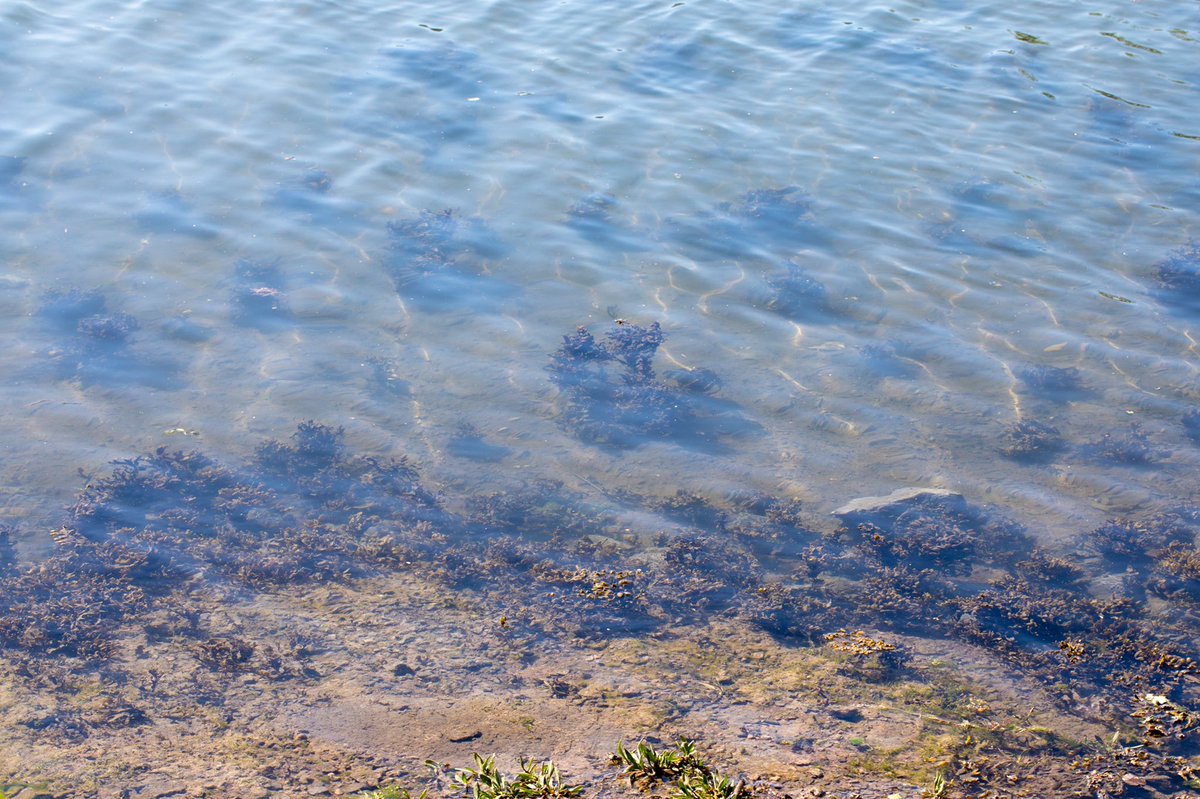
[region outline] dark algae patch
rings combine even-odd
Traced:
[[[35,316],[44,334],[54,342],[45,351],[45,363],[57,379],[76,381],[83,387],[132,384],[152,388],[168,389],[177,387],[180,368],[178,364],[145,354],[139,344],[139,338],[146,335],[137,319],[130,314],[113,310],[102,292],[71,289],[45,294]]]
[[[429,311],[460,310],[466,304],[486,303],[490,308],[511,299],[516,289],[490,274],[490,264],[503,256],[504,249],[494,232],[479,218],[461,216],[457,211],[446,209],[438,211],[423,210],[416,215],[388,223],[389,247],[383,263],[401,297]]]
[[[711,451],[723,448],[725,439],[753,433],[756,428],[733,404],[714,397],[720,387],[719,375],[705,368],[667,371],[661,378],[655,370],[656,353],[667,337],[657,321],[645,326],[619,320],[599,341],[586,326],[563,338],[563,343],[553,355],[547,368],[552,382],[560,391],[559,422],[588,443],[619,447],[631,447],[648,440],[668,440],[682,446]]]
[[[1002,455],[1017,461],[1027,463],[1043,463],[1052,460],[1064,450],[1066,445],[1062,435],[1058,428],[1046,422],[1030,419],[1015,423],[1007,429],[1001,449]]]
[[[1190,241],[1155,265],[1155,298],[1166,308],[1176,314],[1191,316],[1200,311],[1200,246],[1194,241]]]
[[[1200,730],[1197,514],[1191,510],[1110,521],[1087,535],[1078,552],[1040,549],[1026,529],[950,491],[917,488],[849,502],[830,523],[791,498],[748,493],[716,498],[692,491],[581,495],[552,480],[465,498],[441,497],[406,459],[358,455],[341,429],[306,420],[286,439],[264,441],[244,464],[226,464],[197,451],[162,450],[120,461],[85,487],[52,534],[54,551],[36,564],[19,561],[8,529],[0,537],[7,578],[0,613],[6,744],[21,762],[0,760],[0,780],[51,779],[62,796],[82,757],[105,765],[92,784],[138,791],[155,783],[127,763],[166,736],[188,752],[166,770],[228,793],[383,790],[420,770],[420,756],[439,764],[462,756],[462,745],[502,749],[509,760],[477,761],[463,787],[523,795],[575,785],[536,759],[506,770],[511,758],[560,753],[585,774],[584,793],[617,789],[595,753],[626,739],[615,755],[628,783],[694,799],[730,799],[818,790],[829,796],[1089,796],[1118,784],[1152,797],[1194,790]],[[564,369],[604,367],[580,398],[612,402],[614,386],[653,381],[662,329],[623,324],[599,341],[580,329],[552,359]],[[732,774],[707,766],[691,744],[662,748],[662,737],[693,736],[710,742],[738,765]],[[34,741],[51,741],[71,762],[31,753]],[[452,789],[454,777],[439,765],[430,793]],[[643,424],[643,416],[622,410],[609,425]],[[664,383],[655,390],[702,398],[708,394]]]
[[[787,259],[803,248],[823,246],[830,236],[817,222],[810,197],[798,186],[756,189],[694,215],[670,220],[667,230],[669,235],[687,252],[706,258],[716,255],[732,258]]]

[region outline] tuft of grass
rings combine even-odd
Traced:
[[[733,782],[729,778],[713,772],[703,774],[695,773],[686,773],[677,781],[676,786],[678,792],[672,799],[750,799],[753,791],[742,781]]]
[[[673,782],[676,791],[670,799],[752,799],[752,791],[743,781],[735,782],[718,773],[702,760],[697,753],[693,742],[681,738],[674,748],[660,752],[643,742],[631,750],[619,742],[611,761],[615,765],[621,765],[630,784],[642,790],[648,790],[658,783]]]
[[[634,749],[626,748],[622,742],[618,743],[616,752],[610,761],[615,765],[622,765],[630,785],[646,789],[658,783],[675,781],[688,774],[707,774],[709,769],[696,753],[694,743],[681,738],[673,750],[659,752],[644,742],[639,743]]]
[[[474,768],[463,768],[456,771],[453,778],[455,783],[470,793],[473,799],[568,799],[581,793],[583,787],[564,783],[557,766],[551,761],[520,760],[520,772],[510,779],[500,772],[495,763],[495,754],[484,757],[473,753]]]

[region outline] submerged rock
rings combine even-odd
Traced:
[[[885,496],[871,496],[854,499],[835,510],[831,513],[849,522],[853,518],[885,514],[895,514],[901,511],[903,507],[916,500],[933,499],[942,500],[952,504],[963,504],[963,497],[960,493],[947,489],[932,487],[908,487],[897,489]]]

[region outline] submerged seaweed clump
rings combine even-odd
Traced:
[[[648,326],[620,322],[599,342],[586,327],[579,327],[573,334],[564,336],[562,346],[553,354],[548,368],[553,382],[561,390],[566,401],[561,418],[564,425],[588,442],[634,447],[646,438],[673,439],[683,442],[713,445],[723,429],[716,421],[721,407],[716,400],[705,400],[695,389],[714,384],[715,375],[709,376],[697,386],[670,385],[657,377],[652,364],[658,349],[667,336],[656,321]],[[706,414],[706,408],[719,412]]]
[[[853,534],[858,537],[861,547],[868,551],[885,566],[915,569],[933,569],[946,574],[968,574],[977,562],[996,564],[1008,563],[1019,554],[1029,551],[1031,544],[1025,532],[1011,522],[988,514],[967,504],[957,495],[928,495],[917,497],[898,505],[844,515],[842,521],[854,525]]]
[[[1036,420],[1024,420],[1014,424],[1007,430],[1001,452],[1005,456],[1021,462],[1034,463],[1043,462],[1051,459],[1065,448],[1065,442],[1059,430],[1050,424]]]
[[[49,366],[60,380],[77,380],[84,386],[132,382],[162,388],[174,388],[179,367],[176,363],[140,358],[133,343],[140,326],[136,318],[128,313],[110,311],[103,293],[73,289],[63,292],[50,292],[44,297],[36,315],[46,332],[55,337],[56,342],[47,352]]]
[[[93,659],[107,657],[123,624],[137,618],[147,638],[198,633],[191,589],[199,576],[253,588],[337,580],[399,566],[430,543],[430,523],[436,521],[451,529],[451,519],[406,463],[345,455],[341,430],[309,422],[300,425],[291,444],[270,441],[260,446],[253,470],[230,468],[199,453],[158,449],[152,454],[114,462],[111,475],[95,480],[79,495],[61,529],[52,533],[57,550],[37,565],[19,568],[0,602],[0,644],[31,654],[61,654]]]
[[[649,245],[644,241],[640,232],[614,216],[614,212],[619,209],[618,199],[608,194],[593,194],[583,198],[568,209],[566,217],[566,225],[587,239],[613,252],[628,252],[646,249]]]
[[[1173,545],[1191,543],[1195,538],[1194,526],[1186,519],[1178,514],[1166,513],[1139,519],[1123,518],[1112,519],[1089,533],[1084,538],[1085,546],[1102,557],[1108,567],[1122,570],[1131,567],[1139,570],[1159,558]]]
[[[1150,587],[1153,592],[1161,596],[1178,601],[1200,602],[1200,549],[1180,542],[1174,542],[1168,546],[1155,563],[1155,571],[1150,581]]]
[[[474,307],[485,300],[474,285],[486,274],[485,260],[500,255],[501,249],[492,231],[478,218],[462,218],[454,209],[435,211],[424,210],[414,217],[388,223],[389,249],[384,264],[399,294],[406,299],[412,299],[436,310],[459,307],[465,304]],[[493,302],[510,297],[510,288],[493,279],[488,281],[488,301]]]
[[[769,309],[791,320],[799,322],[814,321],[829,312],[829,306],[826,287],[822,283],[810,276],[806,270],[794,263],[788,262],[785,266],[783,272],[767,278],[767,283],[772,292],[766,304]]]
[[[798,186],[751,190],[732,201],[718,204],[715,208],[687,217],[672,219],[669,227],[682,246],[710,258],[716,253],[722,253],[734,258],[788,259],[801,249],[826,242],[827,234],[816,225],[809,196]]]
[[[1088,390],[1078,369],[1073,367],[1058,367],[1043,365],[1038,365],[1018,370],[1017,375],[1024,387],[1037,398],[1057,403],[1062,403],[1077,399],[1085,395]]]
[[[1157,298],[1163,305],[1176,312],[1190,314],[1200,311],[1200,244],[1194,241],[1190,241],[1156,265]]]
[[[1118,466],[1143,466],[1151,464],[1168,454],[1163,448],[1154,446],[1146,432],[1136,423],[1130,426],[1129,432],[1123,434],[1112,432],[1104,433],[1097,439],[1081,446],[1080,451],[1086,458]]]

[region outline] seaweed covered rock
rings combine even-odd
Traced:
[[[466,520],[469,526],[488,535],[518,535],[534,540],[549,540],[554,539],[577,540],[605,529],[613,523],[610,515],[586,503],[582,496],[565,488],[560,481],[538,480],[504,492],[472,496],[466,500]]]
[[[1156,287],[1155,296],[1160,303],[1173,312],[1185,315],[1192,315],[1200,311],[1200,244],[1190,241],[1156,264]]]
[[[931,568],[954,574],[968,574],[979,563],[995,564],[1009,561],[1016,555],[1029,549],[1031,544],[1024,532],[1010,521],[967,504],[959,494],[943,489],[911,488],[900,489],[885,497],[869,497],[856,500],[835,511],[842,523],[844,532],[885,566],[919,569]]]
[[[1084,538],[1085,549],[1100,556],[1108,567],[1121,570],[1128,568],[1142,569],[1163,556],[1170,546],[1191,543],[1195,540],[1195,525],[1178,513],[1163,513],[1141,518],[1115,518],[1089,532]]]
[[[164,592],[155,586],[163,579],[179,578],[179,572],[163,559],[122,544],[89,542],[66,527],[53,533],[58,546],[56,552],[40,563],[18,569],[6,582],[6,589],[0,599],[0,646],[32,656],[63,656],[102,660],[109,655],[116,643],[115,633],[126,619],[144,613],[153,601],[149,591]]]
[[[722,536],[706,535],[698,531],[686,531],[670,538],[663,551],[658,573],[657,593],[663,605],[676,615],[692,616],[696,614],[704,615],[728,607],[734,598],[761,582],[761,570],[756,560],[744,548]]]
[[[768,583],[747,596],[741,606],[740,615],[754,625],[779,641],[792,645],[814,646],[822,643],[827,632],[846,626],[849,618],[843,607],[833,603],[819,591],[808,586]]]
[[[560,416],[562,424],[586,442],[626,447],[638,445],[648,439],[663,439],[689,446],[719,448],[723,438],[746,434],[757,427],[743,418],[734,406],[675,382],[669,382],[656,376],[653,364],[657,350],[667,337],[657,322],[644,326],[618,321],[600,342],[585,326],[564,337],[561,347],[552,354],[548,372],[565,400]]]
[[[1157,595],[1179,601],[1200,602],[1200,550],[1194,545],[1189,546],[1180,542],[1173,542],[1160,555],[1154,565],[1154,572],[1150,580],[1150,587]]]
[[[586,558],[579,549],[544,543],[536,546],[515,537],[496,537],[483,542],[473,541],[447,547],[437,560],[437,568],[449,583],[461,589],[468,589],[483,597],[489,605],[504,610],[507,625],[519,620],[535,630],[566,629],[573,633],[600,636],[645,632],[658,626],[663,620],[647,597],[650,581],[648,573],[638,568],[618,565],[605,558]]]

